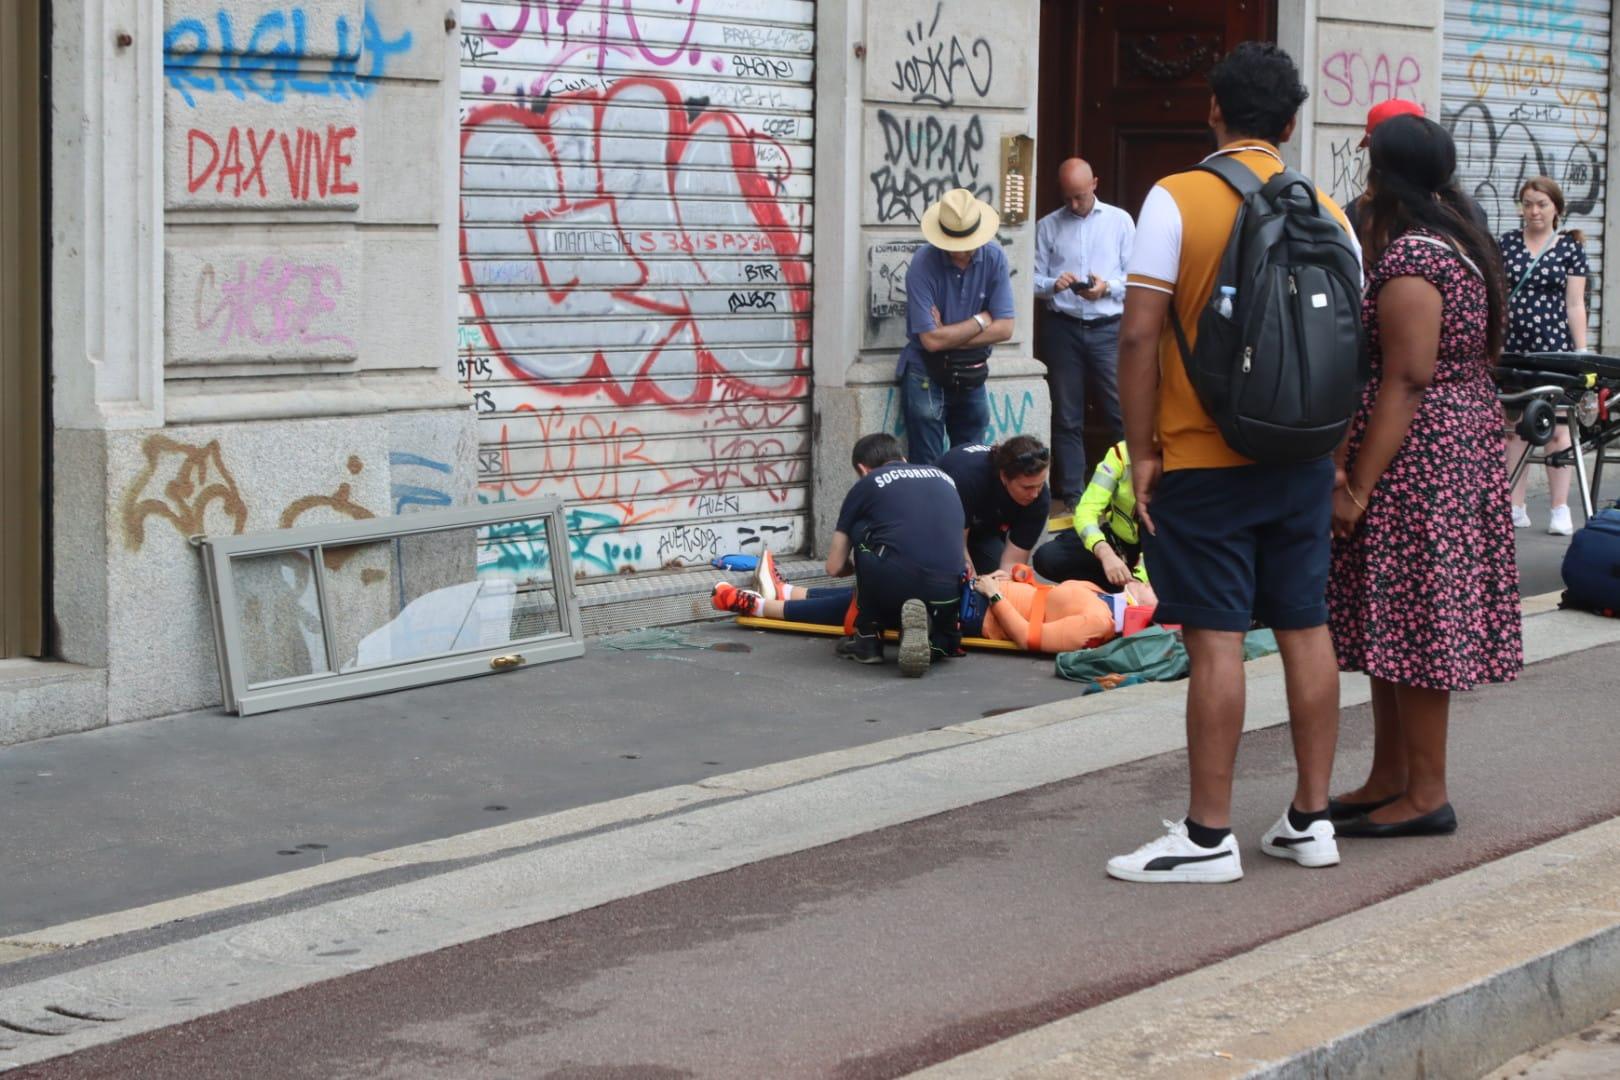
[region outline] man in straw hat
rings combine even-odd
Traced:
[[[994,242],[999,223],[997,211],[965,189],[953,189],[925,212],[920,228],[927,243],[914,253],[907,276],[908,340],[897,365],[911,463],[921,465],[932,464],[949,446],[984,440],[989,424],[988,398],[984,387],[989,346],[1008,340],[1013,332],[1014,303],[1007,258],[1001,246]]]

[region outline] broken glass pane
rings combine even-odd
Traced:
[[[500,648],[529,639],[564,632],[550,569],[549,519],[541,518],[397,538],[385,543],[326,548],[329,625],[342,673],[439,655]],[[343,557],[336,571],[331,564],[334,554]]]
[[[244,714],[519,668],[582,655],[583,636],[576,605],[562,503],[549,498],[423,511],[400,517],[315,525],[251,534],[198,538],[208,562],[206,578],[214,606],[222,683],[229,707]]]
[[[248,687],[329,671],[312,554],[308,549],[232,559],[231,575],[242,617],[240,642]]]

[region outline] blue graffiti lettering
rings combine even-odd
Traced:
[[[1597,54],[1599,42],[1586,27],[1574,0],[1525,0],[1511,5],[1501,0],[1473,0],[1469,9],[1469,21],[1479,34],[1467,43],[1467,53],[1474,56],[1491,43],[1518,44],[1528,41],[1545,41],[1552,46],[1565,48],[1569,58],[1597,70],[1601,69],[1601,60]]]
[[[453,505],[454,500],[449,492],[432,486],[395,481],[390,486],[395,515],[399,514],[407,506],[447,507]],[[453,472],[449,464],[413,453],[396,451],[389,454],[390,470],[421,468],[447,475]]]
[[[611,515],[582,509],[571,509],[564,515],[572,567],[576,574],[614,574],[640,560],[644,553],[644,546],[621,536],[623,522]],[[535,573],[550,568],[550,552],[543,521],[502,523],[481,531],[480,540],[486,549],[494,549],[495,558],[481,557],[478,566],[478,573]],[[503,492],[495,499],[481,493],[479,497],[482,503],[499,503],[509,501]]]
[[[336,56],[326,71],[305,71],[301,65],[307,58],[307,17],[302,9],[266,12],[258,18],[244,45],[237,47],[238,35],[230,13],[223,9],[215,13],[215,37],[201,18],[180,19],[167,29],[163,39],[165,75],[188,106],[195,106],[195,93],[226,92],[241,100],[251,96],[273,103],[283,102],[289,94],[365,98],[374,90],[374,81],[385,76],[391,57],[410,51],[413,37],[408,29],[392,40],[383,33],[371,7],[367,3],[357,41],[347,15],[335,20]],[[207,57],[217,58],[217,72],[198,66]],[[361,72],[362,60],[369,65]]]
[[[1034,392],[1025,390],[1020,402],[1015,406],[1012,393],[992,394],[987,398],[990,408],[990,425],[987,429],[986,441],[995,442],[1009,436],[1023,433],[1028,410],[1034,405]]]

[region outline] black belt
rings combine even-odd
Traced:
[[[1066,312],[1053,308],[1052,312],[1069,320],[1078,322],[1085,328],[1097,328],[1113,324],[1121,320],[1122,316],[1118,314],[1104,317],[1088,318],[1072,315]]]

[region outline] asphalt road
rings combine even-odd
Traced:
[[[591,1080],[624,1077],[892,1077],[1204,965],[1436,879],[1620,814],[1612,763],[1620,759],[1620,728],[1613,721],[1620,657],[1620,645],[1537,665],[1517,685],[1480,691],[1457,704],[1451,742],[1453,795],[1463,827],[1453,838],[1344,842],[1344,865],[1310,872],[1260,855],[1257,836],[1283,808],[1292,788],[1286,730],[1270,729],[1247,736],[1241,757],[1237,825],[1244,848],[1246,879],[1226,886],[1152,887],[1112,882],[1101,872],[1105,857],[1151,838],[1161,817],[1176,816],[1184,787],[1182,754],[1169,754],[646,894],[553,921],[383,967],[20,1071],[19,1077],[540,1077]],[[1338,774],[1341,787],[1356,782],[1370,755],[1370,719],[1365,708],[1346,713]]]

